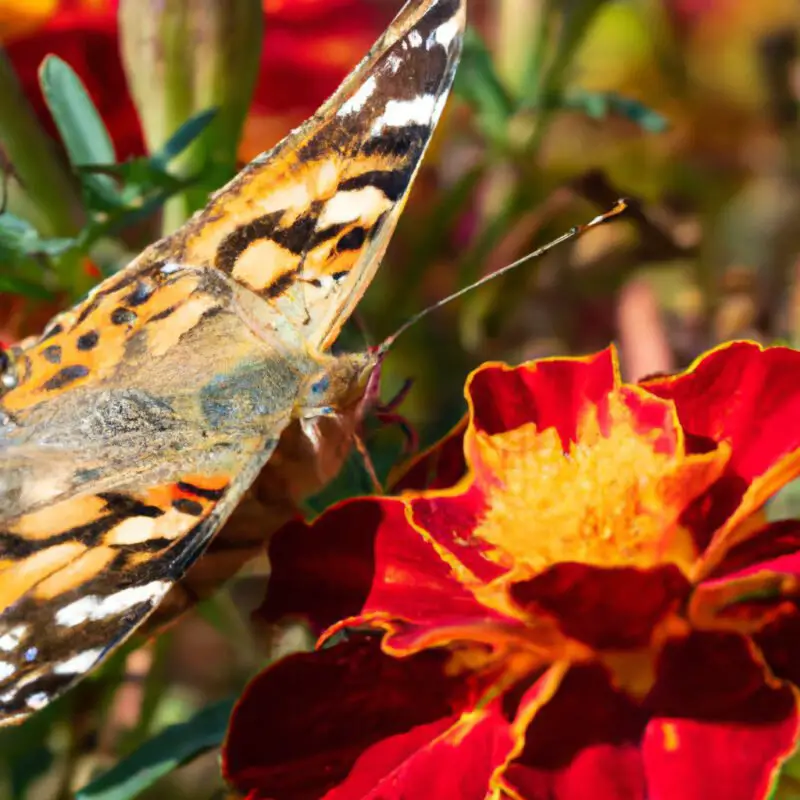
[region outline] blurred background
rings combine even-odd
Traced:
[[[683,368],[704,350],[735,337],[800,346],[800,129],[798,125],[800,4],[784,0],[469,0],[470,30],[456,88],[383,265],[342,342],[352,349],[379,342],[415,312],[611,207],[620,195],[631,199],[631,213],[430,315],[401,339],[386,364],[383,395],[391,398],[409,378],[414,381],[401,409],[426,446],[452,427],[464,412],[463,382],[480,362],[587,353],[617,341],[626,379]],[[46,320],[163,233],[173,230],[245,161],[268,148],[313,112],[364,53],[403,4],[396,0],[0,0],[0,202],[0,345],[40,331]],[[284,633],[278,643],[250,624],[249,615],[263,594],[263,574],[255,570],[145,647],[120,654],[101,674],[22,727],[0,734],[0,797],[65,798],[168,726],[202,712],[207,739],[196,740],[176,762],[210,751],[142,790],[141,797],[210,798],[216,790],[216,751],[231,697],[271,653],[303,644],[302,631]],[[334,488],[310,508],[370,488],[362,469],[350,464]],[[376,429],[372,445],[377,466],[384,472],[399,455],[399,437]],[[96,782],[79,798],[125,798]]]

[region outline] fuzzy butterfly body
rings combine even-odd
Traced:
[[[269,152],[257,158],[177,232],[151,246],[122,271],[102,283],[77,307],[55,318],[41,336],[12,349],[0,386],[0,724],[18,720],[47,704],[97,664],[151,613],[157,604],[202,553],[268,461],[286,427],[299,422],[314,444],[318,425],[360,400],[377,359],[368,353],[333,357],[326,352],[369,284],[382,257],[452,83],[464,29],[466,0],[411,0],[367,56],[317,114]]]

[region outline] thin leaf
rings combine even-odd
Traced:
[[[40,66],[39,77],[42,92],[73,166],[77,167],[87,164],[114,164],[116,157],[110,135],[80,78],[66,62],[54,55],[48,55]],[[117,193],[113,180],[105,176],[92,176],[90,189],[107,204],[112,204]]]
[[[127,758],[117,764],[107,772],[77,792],[75,800],[128,800],[134,797],[182,764],[202,753],[219,745],[224,737],[235,699],[230,698],[206,707],[185,723],[169,726],[144,744]]]
[[[0,260],[15,262],[19,259],[29,256],[45,255],[51,257],[58,257],[77,245],[76,239],[57,237],[42,237],[33,225],[27,221],[8,213],[0,215]]]
[[[646,131],[652,133],[664,133],[669,127],[669,122],[665,117],[636,100],[622,96],[614,92],[589,92],[577,90],[568,93],[560,99],[562,107],[580,110],[594,119],[602,119],[611,115],[619,115],[633,122]]]
[[[217,109],[213,108],[196,113],[185,122],[178,129],[159,150],[151,155],[149,160],[151,164],[163,170],[169,162],[183,151],[204,132],[217,114]]]

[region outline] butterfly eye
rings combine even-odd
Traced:
[[[330,389],[330,377],[326,375],[311,385],[310,392],[312,396],[324,396]]]

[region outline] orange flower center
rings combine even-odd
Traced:
[[[555,429],[537,430],[533,423],[497,435],[475,434],[480,462],[489,468],[494,481],[487,493],[487,510],[475,536],[498,546],[497,560],[514,562],[508,579],[515,580],[541,571],[554,563],[568,561],[609,566],[623,565],[643,568],[671,561],[687,572],[696,555],[690,535],[677,522],[686,505],[718,477],[727,459],[727,450],[696,456],[685,456],[681,436],[676,433],[672,453],[655,443],[664,440],[665,430],[657,429],[643,433],[634,426],[633,412],[618,397],[611,397],[611,422],[603,433],[594,408],[582,418],[577,439],[566,453]]]

